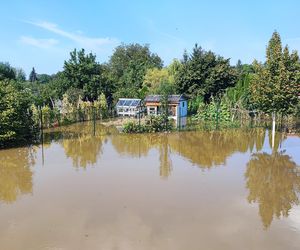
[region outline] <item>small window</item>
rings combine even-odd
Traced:
[[[185,102],[182,102],[182,107],[186,106],[185,105]]]

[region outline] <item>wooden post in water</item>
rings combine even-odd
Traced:
[[[139,128],[140,130],[141,123],[141,119],[140,114],[141,116],[140,111],[141,113],[141,107],[139,103],[138,108],[139,122]]]
[[[96,120],[95,113],[95,108],[93,105],[93,133],[95,137]]]
[[[43,138],[43,119],[42,108],[39,106],[38,108],[40,116],[40,140],[42,148],[42,165],[44,165],[44,153]]]
[[[220,104],[219,99],[217,103],[217,107],[216,122],[216,129],[220,128],[219,127],[219,110]]]
[[[276,116],[275,118],[275,112],[273,112],[272,115],[272,149],[274,149],[275,141],[275,128],[276,118],[275,120]]]

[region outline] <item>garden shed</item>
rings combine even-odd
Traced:
[[[169,95],[168,98],[169,113],[169,117],[172,118],[176,120],[179,118],[186,117],[187,115],[187,98],[182,95]],[[161,102],[162,96],[160,95],[148,95],[145,99],[145,105],[147,108],[147,114],[150,115],[157,115],[161,114],[162,111],[161,106]]]

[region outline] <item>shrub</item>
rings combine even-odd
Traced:
[[[27,143],[34,139],[36,132],[33,119],[32,112],[30,107],[31,103],[31,97],[30,93],[19,84],[14,82],[6,81],[0,81],[0,147],[4,147],[12,145]]]
[[[144,123],[139,125],[137,122],[133,121],[126,122],[123,127],[123,132],[126,133],[146,133],[157,132],[170,131],[173,127],[171,121],[168,121],[166,125],[164,118],[161,116],[149,116],[151,117],[147,117]]]

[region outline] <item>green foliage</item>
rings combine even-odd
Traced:
[[[36,105],[32,104],[31,103],[30,109],[32,113],[32,115],[33,123],[34,123],[36,127],[38,127],[40,122],[40,113]]]
[[[104,94],[102,92],[96,101],[94,101],[94,107],[96,108],[97,112],[98,115],[99,113],[99,117],[96,118],[104,119],[102,118],[107,118],[108,116],[108,107],[106,98]]]
[[[54,100],[57,99],[56,89],[54,87],[51,83],[47,84],[40,84],[36,81],[34,82],[29,82],[23,83],[23,86],[27,88],[31,91],[32,97],[33,98],[32,101],[36,106],[40,106],[47,105],[53,107],[54,107]]]
[[[123,127],[123,132],[126,133],[142,133],[146,132],[146,126],[144,125],[139,125],[137,122],[133,121],[129,121],[125,123]]]
[[[267,59],[264,65],[255,61],[254,64],[255,74],[251,83],[251,92],[252,100],[256,107],[264,112],[268,113],[277,112],[285,115],[293,112],[298,104],[299,100],[298,96],[300,92],[300,76],[299,72],[300,66],[298,54],[296,52],[290,53],[287,46],[282,51],[282,47],[280,35],[276,32],[274,32],[270,40],[266,51]]]
[[[65,93],[66,97],[67,96],[69,103],[75,107],[76,107],[79,100],[82,99],[82,98],[84,94],[82,89],[79,89],[77,88],[72,87],[68,89]]]
[[[211,125],[215,127],[221,126],[222,127],[227,127],[233,125],[233,123],[231,120],[231,114],[230,107],[227,102],[223,99],[219,100],[217,99],[213,99],[207,104],[203,102],[199,104],[197,115],[193,116],[193,120],[199,122],[199,121],[203,122],[207,125]]]
[[[149,69],[148,69],[144,77],[143,86],[147,87],[148,88],[148,92],[152,94],[158,94],[160,85],[163,83],[170,83],[171,81],[171,77],[167,68],[160,69],[156,68],[151,68]]]
[[[82,90],[84,94],[83,98],[91,101],[97,99],[98,95],[103,92],[105,83],[102,78],[102,68],[100,64],[96,62],[96,56],[91,53],[86,55],[84,48],[79,51],[75,50],[70,53],[71,58],[67,61],[65,61],[63,75],[67,80],[69,82],[68,87],[71,87]]]
[[[108,65],[110,69],[110,79],[114,82],[117,93],[114,95],[117,97],[140,97],[140,89],[142,89],[143,80],[146,73],[148,69],[155,68],[161,69],[162,65],[162,61],[159,56],[151,52],[148,45],[143,46],[138,44],[134,44],[124,45],[124,44],[117,47],[111,57]]]
[[[160,83],[160,88],[159,93],[161,93],[161,112],[161,116],[163,120],[165,128],[165,130],[168,130],[168,127],[170,122],[168,118],[169,116],[169,95],[173,94],[172,93],[172,86],[167,83],[162,83],[161,85]]]
[[[15,76],[17,77],[15,77],[18,82],[25,82],[26,80],[26,74],[22,68],[15,68]]]
[[[203,104],[204,101],[202,96],[197,96],[193,98],[188,101],[188,113],[192,115],[196,114],[198,111],[200,104]]]
[[[9,63],[4,63],[0,62],[0,81],[1,81],[5,79],[11,80],[15,80],[16,78],[15,69],[12,67],[11,67]]]
[[[138,124],[137,122],[133,121],[129,121],[123,125],[123,132],[126,133],[144,133],[161,132],[168,131],[172,130],[173,126],[174,125],[170,122],[172,121],[167,122],[167,126],[166,127],[165,119],[163,116],[159,115],[157,116],[153,116],[147,117],[147,118],[143,124]]]
[[[51,127],[56,126],[60,123],[61,123],[60,118],[61,118],[59,110],[56,108],[52,109],[48,106],[46,105],[41,108],[42,116],[43,128],[47,128]]]
[[[296,118],[297,117],[299,120],[300,118],[300,101],[299,101],[297,106],[296,107],[294,114]]]
[[[161,91],[161,86],[162,84],[166,84],[170,86],[170,88],[175,89],[175,78],[181,66],[181,63],[177,60],[173,60],[173,62],[167,67],[161,69],[159,68],[151,68],[147,70],[145,76],[144,75],[143,85],[146,89],[146,92],[150,94],[162,94]],[[172,90],[173,94],[176,91]]]
[[[49,83],[52,79],[53,76],[51,76],[47,74],[37,74],[37,81],[41,84],[45,84]]]
[[[253,73],[249,73],[246,71],[242,70],[239,74],[238,80],[237,83],[234,87],[228,88],[225,93],[225,95],[228,99],[230,101],[230,105],[235,108],[245,109],[249,110],[253,110],[252,105],[250,98],[251,95],[250,88],[251,79],[253,78]]]
[[[189,57],[185,51],[184,57],[182,62],[182,66],[176,76],[176,82],[177,92],[187,94],[191,99],[199,95],[203,95],[205,103],[209,101],[210,97],[215,96],[226,89],[227,87],[234,86],[236,81],[236,72],[234,68],[230,66],[229,59],[225,59],[222,57],[216,55],[210,51],[206,52],[200,47],[196,44],[191,55]]]
[[[0,147],[3,147],[30,142],[34,137],[35,133],[35,129],[31,109],[30,110],[31,98],[30,93],[19,84],[5,80],[0,82]]]
[[[162,116],[164,115],[159,115],[157,116],[151,116],[146,119],[146,121],[145,125],[147,129],[147,132],[157,132],[170,131],[173,127],[172,121],[171,121],[168,119],[166,123],[166,117]]]

